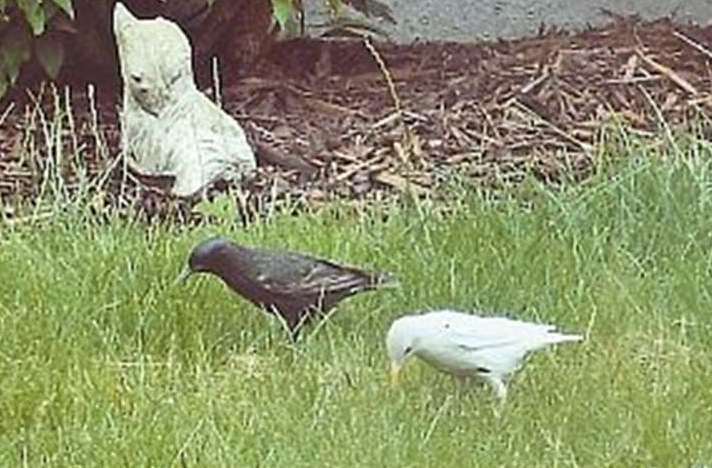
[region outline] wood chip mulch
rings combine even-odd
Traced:
[[[675,128],[703,127],[704,133],[712,104],[712,28],[676,24],[665,18],[651,23],[628,17],[614,19],[608,26],[579,33],[546,30],[537,38],[476,44],[426,43],[406,46],[356,40],[297,40],[283,43],[254,67],[247,76],[232,80],[223,78],[222,106],[243,124],[257,152],[260,170],[241,186],[240,205],[257,211],[282,199],[316,206],[338,198],[365,204],[403,193],[436,196],[438,189],[456,179],[488,187],[515,184],[530,173],[545,181],[583,180],[589,175],[610,128],[626,128],[631,134],[653,139]],[[151,216],[176,207],[187,217],[192,201],[174,200],[162,190],[171,183],[137,175],[119,156],[118,96],[115,90],[102,90],[107,97],[95,98],[83,88],[51,92],[47,89],[37,98],[0,107],[0,198],[8,218],[17,202],[36,200],[42,194],[74,193],[82,186],[93,204],[141,211]],[[200,83],[209,90],[210,80],[202,76]],[[219,184],[212,193],[226,188]]]

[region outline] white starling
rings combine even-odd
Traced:
[[[524,322],[502,317],[483,317],[451,310],[443,310],[404,316],[394,321],[387,334],[386,341],[387,349],[391,362],[391,376],[393,384],[397,383],[399,371],[410,357],[416,356],[443,371],[462,379],[472,376],[482,378],[490,384],[499,398],[505,400],[507,393],[507,381],[520,366],[529,353],[555,343],[583,340],[582,336],[557,333],[554,326]]]

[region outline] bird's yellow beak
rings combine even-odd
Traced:
[[[402,366],[396,362],[392,362],[391,364],[390,373],[391,386],[395,386],[398,384],[400,371]]]

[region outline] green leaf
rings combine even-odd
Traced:
[[[60,41],[52,39],[46,34],[36,39],[35,44],[35,51],[38,61],[49,77],[55,80],[64,61],[65,51],[63,43]]]
[[[22,10],[27,21],[31,27],[32,31],[35,36],[38,36],[44,32],[46,19],[45,13],[41,3],[37,0],[17,0],[18,7]]]
[[[31,53],[31,39],[25,28],[16,25],[11,29],[7,30],[3,35],[0,42],[0,69],[4,75],[9,78],[10,84],[14,84],[23,63],[30,59]]]
[[[292,0],[272,0],[273,10],[273,15],[277,21],[281,29],[285,31],[289,18],[295,13],[295,8],[294,4]]]
[[[69,18],[74,19],[75,16],[73,7],[72,2],[72,0],[53,0],[55,5],[56,5],[62,10],[66,13]]]
[[[4,95],[8,88],[8,83],[4,73],[2,69],[0,69],[0,98]]]

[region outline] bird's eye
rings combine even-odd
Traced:
[[[411,353],[412,349],[412,348],[413,347],[409,346],[407,347],[406,347],[404,351],[404,355],[407,355]]]
[[[142,82],[142,76],[138,74],[131,74],[131,79],[132,79],[134,83],[139,84]]]

